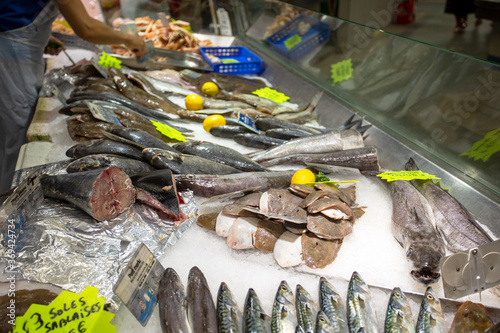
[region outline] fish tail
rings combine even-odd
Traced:
[[[416,164],[412,157],[411,157],[405,165],[405,170],[408,171],[415,171],[419,170],[419,169]]]

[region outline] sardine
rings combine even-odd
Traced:
[[[373,307],[371,294],[368,287],[357,272],[353,272],[349,284],[347,296],[347,315],[349,330],[351,333],[364,332],[368,333],[371,332],[378,332],[377,319],[375,310]]]
[[[98,139],[80,143],[72,146],[66,152],[66,156],[74,158],[81,158],[81,157],[93,154],[114,154],[119,155],[124,157],[133,158],[139,160],[143,160],[141,151],[137,148],[127,144],[106,139],[102,140]]]
[[[320,309],[329,320],[329,322],[333,329],[331,332],[340,333],[348,333],[348,326],[346,312],[344,303],[341,297],[331,283],[324,277],[320,277],[319,295],[320,305]]]
[[[309,153],[293,154],[269,160],[262,163],[267,166],[272,166],[282,164],[313,163],[326,164],[360,169],[360,171],[379,171],[380,167],[376,148],[372,146],[368,146],[366,147],[358,148],[325,153]]]
[[[315,333],[336,333],[336,332],[330,320],[323,311],[319,311],[316,320]]]
[[[276,138],[268,137],[264,135],[260,135],[253,133],[243,133],[241,134],[237,134],[232,137],[235,142],[240,144],[244,146],[261,149],[267,149],[278,146],[288,141],[286,140]]]
[[[197,266],[193,266],[190,270],[188,277],[187,294],[187,300],[188,318],[192,332],[218,333],[217,316],[216,308],[207,282],[205,276]]]
[[[228,193],[255,187],[260,187],[264,189],[273,188],[277,188],[289,185],[291,178],[294,173],[293,169],[290,171],[271,171],[263,173],[261,172],[247,172],[236,174],[221,175],[185,174],[176,175],[175,177],[178,188],[181,191],[191,189],[195,195],[206,197],[211,197],[217,195]],[[245,178],[245,181],[240,181]]]
[[[131,100],[148,108],[172,114],[177,114],[177,108],[170,103],[158,98],[135,86],[129,81],[121,71],[113,67],[108,69],[110,75],[113,79],[119,91],[125,96]]]
[[[139,160],[111,154],[94,154],[90,155],[84,156],[70,163],[66,169],[67,173],[80,172],[95,169],[103,169],[113,165],[118,167],[124,171],[129,177],[139,174],[155,170],[156,169],[149,164]]]
[[[422,300],[416,325],[416,333],[446,333],[447,331],[446,325],[440,301],[436,296],[431,286],[427,288],[424,295]]]
[[[248,333],[271,333],[271,316],[266,315],[261,305],[258,297],[254,290],[251,287],[248,291],[245,302],[244,313],[243,328],[243,332]]]
[[[217,298],[217,313],[218,333],[235,333],[242,332],[242,314],[235,300],[233,295],[225,282],[222,282],[219,288]]]
[[[435,221],[433,213],[429,203],[416,189],[410,182],[402,180],[398,180],[388,184],[393,204],[392,221],[392,231],[395,238],[404,247],[407,258],[412,262],[414,269],[410,273],[416,280],[425,284],[434,283],[441,276],[438,272],[440,259],[445,255],[445,248],[444,241],[435,228]]]
[[[165,270],[159,283],[158,296],[158,300],[160,319],[160,323],[163,333],[191,333],[187,317],[187,299],[184,287],[178,275],[173,268],[170,267]]]
[[[254,161],[259,162],[265,161],[293,154],[310,153],[312,151],[316,153],[327,153],[340,150],[345,150],[349,149],[360,148],[364,146],[363,138],[360,133],[352,129],[342,131],[334,130],[329,132],[296,139],[288,141],[278,146],[256,154],[252,158]]]
[[[402,292],[400,288],[396,287],[391,293],[387,309],[385,321],[385,333],[411,333],[415,332],[415,322],[414,322],[410,306],[409,301],[405,294]]]
[[[492,240],[487,234],[477,227],[477,223],[468,210],[459,203],[454,197],[437,185],[431,180],[412,180],[411,182],[428,201],[432,208],[436,221],[436,228],[444,240],[447,248],[452,252],[466,251],[492,241]],[[405,166],[406,170],[419,170],[414,160],[410,158]]]
[[[299,325],[303,328],[305,333],[314,333],[315,329],[316,319],[318,311],[318,306],[313,300],[310,294],[299,284],[296,287],[296,306],[297,320]]]
[[[174,174],[203,174],[222,175],[240,173],[241,171],[232,167],[200,157],[191,155],[177,153],[157,148],[145,148],[142,153],[144,158],[155,167],[159,169],[164,169],[166,168],[171,169]]]
[[[485,332],[489,328],[493,326],[493,320],[491,316],[487,310],[482,304],[469,301],[465,301],[460,307],[457,311],[455,315],[450,328],[449,333],[457,333],[480,332]]]
[[[201,157],[236,168],[243,171],[270,171],[239,152],[231,148],[213,143],[209,142],[195,141],[188,141],[186,142],[182,142],[174,145],[174,148],[181,153],[193,155]]]
[[[284,279],[280,284],[275,297],[272,309],[271,332],[276,333],[295,333],[296,327],[298,323],[297,320],[294,296],[287,282]]]
[[[108,220],[118,216],[127,211],[135,201],[135,190],[130,179],[122,170],[115,166],[112,166],[105,169],[92,170],[69,174],[64,174],[41,177],[41,183],[44,196],[70,202],[84,211],[98,221]]]
[[[176,152],[177,151],[161,139],[152,135],[145,131],[133,128],[120,128],[118,129],[113,129],[109,130],[109,132],[137,143],[147,148],[157,148],[171,151]]]
[[[232,138],[236,135],[248,133],[252,133],[252,131],[243,126],[237,125],[221,125],[223,126],[218,126],[211,128],[209,132],[214,136],[218,137],[227,138]]]

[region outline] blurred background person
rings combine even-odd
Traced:
[[[467,25],[467,18],[468,14],[476,12],[476,7],[473,0],[446,0],[445,13],[454,14],[456,21],[456,25],[454,31],[456,33],[463,33]],[[480,24],[480,18],[475,22]]]

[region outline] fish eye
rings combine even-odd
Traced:
[[[432,300],[433,300],[433,296],[431,295],[427,295],[427,299]]]

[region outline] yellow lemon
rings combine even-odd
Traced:
[[[203,121],[203,127],[205,131],[209,132],[212,127],[227,125],[224,117],[220,115],[212,115],[208,117]]]
[[[202,85],[202,92],[207,95],[212,97],[217,95],[219,90],[217,85],[215,83],[211,82],[207,82]]]
[[[187,110],[202,110],[203,108],[203,100],[199,95],[193,94],[189,94],[191,95],[186,96],[185,101],[185,105]]]
[[[308,169],[301,169],[296,171],[292,177],[291,182],[291,184],[302,184],[315,182],[315,176],[313,172]]]

